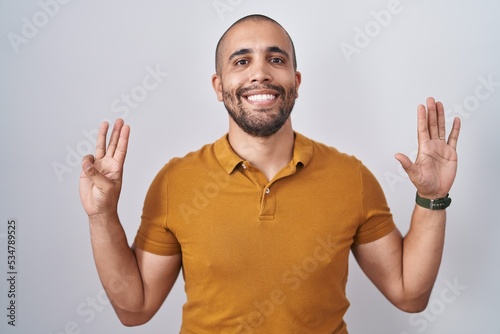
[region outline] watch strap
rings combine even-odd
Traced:
[[[416,202],[419,206],[432,210],[443,210],[447,208],[451,203],[451,199],[447,193],[446,197],[433,199],[429,199],[420,197],[417,190],[416,197]]]

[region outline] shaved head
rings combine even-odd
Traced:
[[[254,14],[243,17],[231,25],[221,37],[217,44],[215,58],[215,67],[217,75],[221,75],[222,49],[223,51],[224,43],[225,39],[229,32],[236,26],[242,23],[249,21],[257,22],[264,21],[270,22],[275,24],[281,28],[287,35],[292,47],[292,54],[294,69],[297,70],[297,64],[294,44],[290,36],[286,30],[276,21],[264,15],[257,14]]]

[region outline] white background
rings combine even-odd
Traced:
[[[294,39],[303,82],[293,115],[295,130],[358,157],[374,172],[384,189],[399,228],[406,233],[414,201],[414,189],[392,156],[399,151],[414,156],[416,148],[416,106],[431,95],[444,102],[449,120],[456,115],[462,117],[463,129],[459,142],[459,172],[452,192],[443,262],[428,310],[413,316],[399,311],[387,302],[352,261],[347,293],[352,305],[345,317],[351,334],[477,333],[500,334],[500,264],[499,183],[500,29],[500,2],[491,1],[369,0],[357,1],[265,1],[261,0],[131,1],[72,1],[64,5],[53,0],[31,1],[1,0],[0,5],[0,221],[0,333],[178,333],[184,296],[181,277],[161,310],[150,323],[138,328],[123,328],[104,296],[93,262],[86,216],[80,204],[78,193],[79,160],[89,150],[91,136],[101,121],[123,117],[132,129],[119,214],[131,242],[138,227],[144,196],[154,175],[171,157],[180,156],[220,137],[227,129],[227,113],[213,93],[209,80],[214,70],[214,47],[222,33],[238,18],[254,13],[268,14],[282,24]],[[7,220],[13,218],[18,222],[17,246],[16,327],[7,325]],[[157,81],[148,80],[150,90],[141,87],[150,70],[162,72]],[[133,97],[128,106],[122,99],[126,94]]]

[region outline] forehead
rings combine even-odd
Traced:
[[[275,23],[270,21],[261,20],[259,21],[250,20],[239,23],[231,28],[227,33],[222,44],[222,56],[227,59],[228,56],[237,50],[245,48],[257,51],[261,50],[265,50],[272,46],[277,46],[288,51],[291,55],[292,46],[288,36],[282,27]]]

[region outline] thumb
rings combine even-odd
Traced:
[[[93,163],[94,161],[94,156],[90,155],[86,155],[82,160],[82,170],[87,177],[93,182],[96,187],[100,189],[107,188],[107,186],[109,182],[109,180],[96,169]]]
[[[409,170],[413,164],[409,157],[401,153],[397,153],[394,157],[399,161],[403,169],[404,169],[408,174]]]

